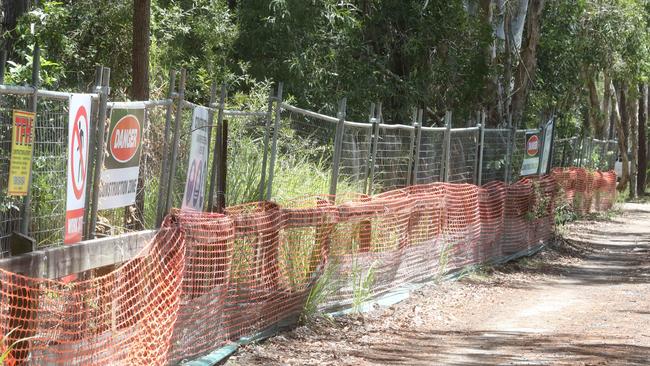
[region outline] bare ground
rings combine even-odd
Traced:
[[[428,285],[400,304],[366,313],[333,319],[321,318],[261,343],[245,347],[227,361],[226,365],[650,365],[650,205],[624,204],[616,217],[580,221],[562,229],[563,239],[536,256],[479,272],[460,281]]]

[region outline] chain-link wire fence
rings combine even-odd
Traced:
[[[12,133],[13,109],[28,110],[29,96],[17,95],[3,95],[0,99],[0,186],[2,190],[2,201],[0,207],[0,257],[6,254],[8,250],[9,238],[13,231],[19,231],[21,213],[23,209],[23,198],[8,196],[7,192],[9,179],[9,174],[12,143]]]
[[[269,198],[282,202],[305,196],[355,193],[373,194],[417,184],[445,181],[455,183],[487,183],[500,180],[517,181],[525,154],[525,130],[517,130],[514,137],[510,138],[508,129],[421,127],[415,125],[352,122],[291,106],[271,97],[268,111],[244,110],[228,110],[210,105],[211,122],[201,128],[208,129],[208,181],[205,186],[206,202],[210,185],[214,185],[213,161],[217,144],[217,115],[228,127],[226,170],[226,205],[235,205]],[[159,225],[161,206],[166,210],[181,206],[189,166],[193,110],[201,106],[182,100],[181,115],[177,117],[179,98],[171,97],[161,101],[132,102],[145,104],[142,152],[136,206],[98,211],[97,235],[110,236],[143,229],[154,229]],[[34,238],[39,247],[62,244],[66,202],[68,93],[45,92],[38,98],[34,148],[31,217],[28,234]],[[557,140],[553,147],[552,166],[582,166],[594,169],[612,169],[616,158],[617,146],[615,141],[573,138]],[[7,187],[11,145],[12,109],[29,110],[34,89],[26,89],[13,95],[5,90],[0,103],[0,181]],[[4,192],[0,217],[0,250],[5,255],[10,235],[19,229],[24,208],[22,198],[10,197]],[[337,131],[342,130],[336,188],[332,186],[336,151]],[[162,171],[169,168],[173,160],[175,167],[171,187],[167,187],[170,180]],[[96,97],[93,102],[93,120],[97,120],[98,102]],[[168,191],[171,196],[171,208],[164,204]],[[277,116],[273,114],[273,103],[280,103],[276,110]],[[510,164],[510,177],[506,177],[506,164]],[[129,103],[109,103],[110,107]],[[178,138],[174,139],[177,120]]]
[[[415,134],[415,128],[411,126],[397,125],[389,125],[381,124],[379,127],[379,132],[377,140],[377,146],[375,168],[375,175],[373,178],[373,187],[375,192],[382,192],[404,187],[409,185],[412,166],[412,162]]]
[[[448,181],[454,183],[475,183],[475,177],[477,172],[478,152],[479,146],[478,142],[480,130],[477,126],[472,128],[450,129],[450,155],[449,164]]]
[[[422,127],[421,132],[419,158],[417,174],[415,184],[426,184],[441,181],[443,172],[444,147],[445,127]]]
[[[508,152],[508,145],[509,129],[489,129],[485,128],[483,132],[482,161],[481,172],[481,183],[486,184],[495,181],[504,181],[506,172],[506,165],[507,163],[506,156]]]

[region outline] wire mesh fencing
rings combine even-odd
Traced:
[[[453,129],[450,130],[450,156],[447,176],[449,182],[458,183],[472,183],[476,182],[479,147],[479,138],[480,130],[477,126],[473,128]]]
[[[483,132],[482,158],[481,175],[481,183],[486,184],[495,181],[504,181],[506,170],[506,156],[508,152],[508,143],[509,129],[486,129]]]
[[[20,227],[20,218],[23,211],[23,202],[22,198],[9,196],[7,191],[9,180],[9,175],[12,141],[13,109],[28,110],[29,97],[20,95],[3,95],[0,99],[0,186],[2,190],[2,201],[0,207],[0,258],[8,253],[9,237],[14,231],[18,231]]]
[[[444,148],[445,128],[426,127],[422,127],[421,131],[419,161],[415,184],[427,184],[442,181],[444,154]]]
[[[415,128],[411,126],[397,125],[390,125],[380,124],[376,143],[377,145],[375,167],[375,175],[373,179],[374,192],[381,192],[408,186],[410,183],[415,135]]]

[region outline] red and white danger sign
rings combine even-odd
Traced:
[[[87,179],[88,149],[90,129],[91,104],[92,100],[91,95],[85,94],[74,94],[70,96],[69,113],[67,180],[67,193],[66,216],[64,243],[75,243],[81,240],[83,231],[83,219],[85,207],[85,196]]]

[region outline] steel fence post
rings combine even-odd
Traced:
[[[227,203],[226,199],[227,181],[227,157],[228,135],[228,120],[224,119],[220,127],[220,143],[219,145],[220,151],[218,159],[217,175],[216,206],[216,212],[220,213],[224,213]]]
[[[182,114],[185,94],[186,72],[184,68],[180,70],[180,75],[178,97],[177,99],[178,103],[176,111],[175,122],[172,144],[172,149],[171,158],[166,196],[166,202],[163,216],[169,212],[173,203],[174,189],[174,182],[176,171],[179,144],[180,140],[180,130],[182,126]]]
[[[164,215],[166,200],[165,201],[166,196],[168,176],[168,165],[169,161],[168,157],[169,143],[169,137],[171,126],[176,79],[176,72],[172,69],[169,74],[169,81],[168,98],[170,102],[166,109],[165,123],[163,139],[163,143],[161,167],[161,171],[159,181],[157,200],[156,228],[159,228],[162,222]]]
[[[406,186],[410,186],[413,180],[412,176],[414,160],[414,153],[416,134],[416,129],[418,112],[418,108],[413,108],[412,122],[409,139],[410,140],[409,147],[409,152],[407,170],[407,179]]]
[[[273,89],[271,86],[269,93],[267,111],[265,118],[265,130],[263,144],[263,158],[262,162],[261,175],[259,187],[259,200],[263,202],[264,198],[266,181],[266,176],[269,144],[271,121],[273,114],[273,106],[274,100]]]
[[[417,185],[418,183],[419,164],[420,160],[421,146],[422,126],[423,118],[423,109],[419,109],[418,112],[417,122],[415,124],[416,132],[415,130],[416,135],[415,142],[415,155],[413,163],[412,184]]]
[[[366,142],[368,146],[368,154],[366,160],[365,169],[364,171],[365,179],[363,191],[364,194],[368,194],[370,168],[371,160],[372,141],[373,129],[373,121],[375,117],[376,106],[375,103],[371,103],[369,112],[368,121],[370,125],[370,130]]]
[[[216,187],[219,171],[219,161],[222,152],[223,138],[223,127],[225,103],[227,96],[227,84],[222,84],[220,93],[220,97],[218,107],[217,121],[215,143],[213,154],[211,172],[208,196],[208,211],[214,212],[214,205],[215,185]]]
[[[481,120],[482,123],[478,124],[479,131],[478,152],[478,161],[477,165],[475,169],[475,183],[478,187],[482,185],[483,158],[484,158],[484,145],[485,129],[483,121]]]
[[[445,137],[443,149],[444,163],[444,169],[441,169],[442,176],[441,179],[442,182],[449,182],[450,169],[451,141],[452,115],[452,111],[446,111],[445,116],[445,125],[446,129],[444,138]]]
[[[514,148],[516,129],[509,122],[508,128],[507,152],[506,150],[505,164],[504,181],[506,184],[510,184],[512,165],[512,157]]]
[[[95,162],[91,206],[89,234],[89,239],[96,238],[96,228],[98,207],[99,195],[99,187],[101,179],[101,172],[104,160],[104,152],[106,141],[104,134],[107,115],[107,100],[110,93],[110,77],[111,69],[107,67],[102,68],[101,86],[99,93],[99,105],[97,131],[97,144],[96,148],[97,152],[97,158]]]
[[[100,144],[97,140],[98,136],[99,112],[99,107],[101,103],[98,98],[97,107],[97,123],[91,123],[89,134],[88,157],[89,155],[87,171],[92,173],[87,174],[85,205],[86,209],[84,213],[83,226],[83,238],[88,239],[91,229],[90,221],[91,212],[94,176],[94,172],[98,156],[101,152],[98,146]],[[103,66],[98,65],[95,69],[95,83],[90,93],[97,93],[99,98],[101,91]]]
[[[207,143],[207,155],[209,159],[210,153],[210,148],[212,137],[213,132],[214,114],[214,106],[216,102],[216,97],[217,85],[215,81],[212,81],[210,89],[210,97],[208,105],[208,120]],[[209,195],[211,189],[212,181],[207,182],[206,193]],[[211,208],[209,202],[210,200],[208,196],[207,201],[203,203],[207,204],[207,211],[210,212]]]
[[[332,164],[332,169],[330,181],[330,186],[329,190],[330,200],[334,201],[336,195],[338,180],[339,169],[342,152],[342,147],[344,132],[344,126],[346,115],[347,99],[343,98],[339,103],[338,114],[338,122],[336,127],[336,131],[334,143],[334,152]]]
[[[376,163],[376,159],[378,147],[379,133],[379,125],[381,121],[382,105],[380,101],[377,106],[376,114],[369,120],[372,124],[371,139],[371,149],[369,161],[370,167],[369,178],[367,187],[366,194],[371,195],[373,187],[375,174]]]
[[[32,96],[30,109],[36,116],[38,109],[38,90],[40,86],[40,48],[37,37],[35,40],[33,53],[32,74],[32,85],[34,89],[34,92]],[[29,172],[27,193],[23,199],[23,210],[21,218],[20,232],[25,235],[29,234],[30,223],[31,219],[31,203],[32,189],[33,167]],[[38,118],[35,118],[34,124],[38,124]],[[32,163],[33,161],[33,155],[32,157]]]
[[[272,195],[272,189],[274,174],[275,165],[277,157],[277,143],[280,126],[281,118],[282,103],[283,93],[283,83],[279,81],[277,88],[276,100],[275,115],[270,161],[269,164],[269,175],[266,196],[266,200],[270,202]]]

